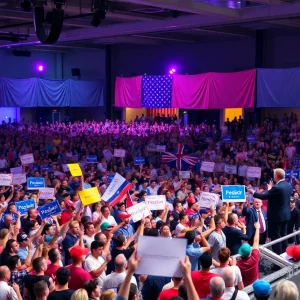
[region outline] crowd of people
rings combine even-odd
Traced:
[[[63,299],[81,300],[124,299],[164,300],[171,299],[220,299],[229,300],[250,298],[242,289],[252,284],[256,299],[268,299],[272,291],[269,283],[260,279],[259,267],[260,257],[259,245],[264,244],[271,239],[267,214],[270,202],[257,194],[267,192],[273,178],[288,182],[291,190],[290,201],[291,217],[288,221],[288,233],[298,231],[300,226],[300,179],[297,171],[300,154],[300,125],[294,113],[280,120],[275,116],[267,116],[262,124],[246,127],[241,117],[226,121],[220,128],[205,123],[182,125],[175,116],[156,116],[151,122],[142,115],[129,124],[118,121],[31,124],[24,122],[2,122],[0,129],[0,173],[10,173],[12,168],[21,166],[20,155],[33,153],[34,163],[22,166],[22,171],[28,177],[44,177],[46,187],[54,188],[54,199],[41,199],[39,190],[28,190],[26,183],[0,187],[0,299],[56,300]],[[186,258],[180,262],[183,277],[168,277],[135,273],[141,258],[137,256],[138,239],[141,235],[171,239],[176,238],[187,239]],[[103,201],[83,206],[78,192],[95,186],[102,196],[109,186],[111,179],[117,172],[131,183],[130,200],[133,205],[143,202],[147,195],[165,195],[167,204],[164,210],[153,212],[135,223],[127,211],[125,197],[113,207]],[[180,178],[178,170],[162,163],[161,153],[153,151],[156,145],[165,145],[168,152],[176,152],[179,143],[184,144],[185,153],[198,158],[198,163],[190,168],[190,178]],[[246,185],[247,192],[246,202],[222,202],[221,185]],[[292,282],[285,280],[276,287],[276,300],[298,299],[298,289]],[[62,213],[43,220],[39,214],[37,207],[58,199]],[[286,251],[292,259],[300,259],[297,236],[282,244],[278,255]],[[199,207],[202,192],[217,194],[220,199],[216,206]],[[26,215],[21,215],[15,203],[28,199],[35,199],[36,208],[30,208]],[[63,166],[69,163],[78,163],[84,175],[73,177]],[[256,178],[247,177],[248,166],[261,167],[261,176]],[[216,163],[213,172],[202,171],[200,164],[204,161]],[[114,157],[114,149],[125,149],[125,157]],[[134,157],[144,157],[145,164],[134,165]],[[224,170],[226,165],[235,166],[237,172]],[[97,162],[88,162],[87,156],[97,156]]]

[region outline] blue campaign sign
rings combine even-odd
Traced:
[[[27,189],[34,189],[45,188],[45,182],[44,178],[40,177],[29,177],[27,180]]]
[[[246,201],[245,186],[243,185],[231,185],[225,186],[223,185],[221,186],[222,190],[222,199],[223,201],[238,202],[244,202]]]
[[[39,207],[38,208],[39,214],[42,219],[43,220],[52,216],[55,216],[61,213],[61,209],[58,201],[56,200],[54,201],[49,203],[43,206]]]
[[[134,157],[134,165],[146,164],[145,163],[145,158],[143,157]]]
[[[97,156],[95,155],[89,155],[87,156],[86,157],[86,161],[89,163],[97,163]]]
[[[51,167],[47,165],[44,165],[41,167],[42,173],[49,172],[53,171],[52,170],[52,168]]]
[[[294,170],[285,170],[285,178],[286,178],[290,179],[292,175],[295,176],[296,179],[299,179],[300,175],[300,170],[298,169]]]
[[[257,137],[255,136],[247,136],[246,139],[247,142],[256,142],[257,141]]]
[[[228,137],[223,137],[222,140],[223,143],[228,143],[232,141],[232,140],[231,136],[226,136]]]
[[[294,167],[295,168],[300,168],[300,157],[299,156],[295,156],[294,159],[294,163],[293,161]]]
[[[27,200],[16,202],[15,203],[17,210],[18,211],[20,212],[21,216],[26,215],[28,211],[28,209],[37,207],[36,206],[36,203],[34,199],[29,199]]]

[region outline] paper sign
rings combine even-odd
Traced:
[[[117,157],[125,157],[125,149],[114,149],[114,155],[112,156]]]
[[[0,174],[0,186],[10,186],[12,183],[12,174]]]
[[[158,152],[165,152],[166,150],[166,145],[156,145],[155,150]]]
[[[223,185],[221,186],[222,194],[222,199],[223,201],[238,202],[244,202],[246,201],[245,186],[243,185],[229,185],[227,186]]]
[[[41,170],[43,174],[47,172],[52,172],[52,167],[51,167],[48,165],[43,165],[41,168]]]
[[[139,274],[143,274],[156,276],[173,277],[183,277],[180,266],[180,260],[184,260],[186,253],[187,239],[172,239],[155,237],[145,236],[140,236],[138,240],[137,253],[137,257],[141,257],[136,273]]]
[[[226,136],[228,137],[223,137],[222,140],[223,143],[230,143],[232,141],[232,137],[230,136]]]
[[[261,178],[261,168],[259,167],[247,167],[247,175],[245,175],[249,178]]]
[[[126,209],[127,212],[132,215],[131,216],[134,223],[135,222],[139,221],[144,217],[150,216],[151,214],[151,212],[146,205],[145,202],[140,202],[142,203],[139,203]]]
[[[203,161],[201,164],[201,169],[200,169],[201,171],[212,172],[214,171],[215,163],[213,162],[207,162]]]
[[[215,208],[215,206],[219,202],[220,196],[217,194],[207,192],[201,192],[200,200],[198,202],[201,208],[210,208],[212,204]]]
[[[87,156],[86,157],[86,162],[89,163],[97,163],[97,156],[95,155],[89,155]]]
[[[236,160],[246,160],[247,158],[248,153],[246,152],[238,152],[236,155]]]
[[[69,172],[69,168],[67,164],[62,164],[62,168],[64,172]]]
[[[255,136],[247,136],[246,139],[247,142],[256,142],[257,141],[257,137]]]
[[[40,188],[39,190],[40,194],[39,198],[42,199],[53,199],[54,197],[54,188]]]
[[[29,199],[27,200],[16,202],[15,203],[17,211],[20,212],[21,216],[26,215],[28,213],[28,209],[32,208],[36,208],[36,203],[34,199]]]
[[[13,174],[13,177],[12,182],[14,185],[18,185],[24,183],[26,183],[27,182],[26,173],[23,173],[19,174]]]
[[[190,177],[190,171],[179,171],[179,178],[184,179],[189,179]]]
[[[26,165],[34,163],[34,158],[32,153],[28,154],[27,154],[20,156],[21,161],[22,165]]]
[[[39,214],[42,219],[43,220],[52,216],[55,216],[61,213],[61,209],[58,201],[56,200],[54,201],[49,203],[41,207],[38,207]]]
[[[27,188],[28,190],[33,189],[45,188],[45,182],[44,178],[40,177],[29,177],[27,180]]]
[[[228,174],[237,174],[237,166],[235,165],[231,165],[225,164],[224,172]]]
[[[79,165],[80,164],[75,163],[73,164],[68,164],[69,169],[71,174],[73,177],[82,176],[82,171]]]
[[[150,196],[145,196],[145,202],[149,210],[163,210],[165,209],[166,201],[166,196],[164,195],[152,195]]]
[[[145,158],[143,157],[134,157],[134,165],[139,165],[143,164],[144,166],[145,162]]]
[[[93,187],[93,188],[86,189],[79,191],[79,196],[81,200],[81,202],[85,205],[87,205],[101,201],[101,198],[98,190],[97,187]]]
[[[18,174],[22,173],[22,166],[18,166],[20,167],[10,168],[10,172],[13,174]]]

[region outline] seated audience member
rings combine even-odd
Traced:
[[[33,287],[35,298],[37,300],[47,300],[48,298],[49,292],[49,288],[47,282],[43,280],[36,282]]]
[[[252,284],[255,280],[259,279],[259,267],[258,269],[260,255],[259,248],[258,250],[259,244],[259,227],[260,229],[259,223],[255,223],[254,225],[256,229],[252,249],[251,247],[248,243],[244,243],[240,248],[238,253],[242,256],[240,258],[237,262],[237,265],[240,269],[242,275],[243,281],[245,287]]]
[[[179,287],[182,283],[183,282],[183,278],[182,277],[176,278],[178,277],[172,277],[173,287],[169,289],[162,290],[159,295],[158,300],[170,300],[170,299],[179,295],[178,292]]]
[[[255,298],[257,299],[255,300],[268,300],[271,294],[271,287],[270,283],[264,280],[256,280],[252,285]]]
[[[222,277],[225,283],[225,289],[224,293],[222,297],[225,300],[229,300],[233,299],[240,300],[250,300],[250,299],[247,293],[243,291],[235,289],[235,283],[236,279],[235,276],[235,271],[231,267],[227,267],[223,270],[222,275]]]
[[[274,295],[274,299],[277,300],[298,300],[299,298],[299,291],[295,283],[291,281],[287,280],[282,280],[276,287],[276,289]]]

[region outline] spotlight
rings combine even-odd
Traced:
[[[173,68],[172,69],[171,71],[173,72],[173,73],[177,71]]]
[[[39,65],[38,67],[38,71],[42,72],[44,69],[43,65]]]
[[[92,5],[92,11],[95,11],[93,18],[91,22],[92,26],[97,27],[99,26],[102,21],[103,20],[105,19],[107,8],[108,7],[107,2],[106,0],[93,0]]]

